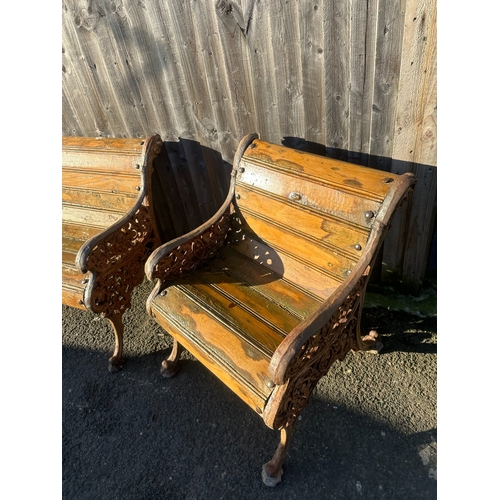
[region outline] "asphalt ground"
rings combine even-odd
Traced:
[[[408,297],[390,302],[377,300],[382,295],[369,295],[363,317],[363,331],[375,329],[383,336],[384,348],[379,355],[364,353],[349,354],[344,361],[335,363],[316,388],[297,425],[285,464],[282,482],[273,488],[265,487],[260,478],[261,466],[273,456],[280,434],[266,427],[261,418],[188,353],[183,354],[183,366],[175,377],[167,380],[160,375],[160,365],[171,346],[170,336],[147,315],[144,305],[153,285],[146,280],[133,294],[133,307],[125,315],[125,366],[118,374],[109,374],[106,365],[114,344],[113,332],[107,321],[91,313],[62,306],[62,498],[67,500],[242,499],[399,499],[412,500],[437,498],[437,316],[423,306],[424,301]]]

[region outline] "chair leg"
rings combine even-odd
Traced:
[[[171,378],[176,374],[179,369],[180,360],[180,356],[184,349],[184,347],[174,339],[173,344],[172,350],[169,356],[162,362],[161,371],[162,376],[167,378]]]
[[[379,354],[383,347],[383,343],[381,342],[381,338],[376,330],[371,330],[368,335],[361,338],[365,346],[362,351],[374,354]]]
[[[123,355],[123,334],[124,328],[121,314],[118,314],[107,317],[110,322],[113,328],[115,336],[115,347],[113,355],[108,362],[108,369],[111,373],[115,373],[121,370],[123,366],[124,362]]]
[[[290,424],[281,429],[280,440],[276,452],[270,461],[263,465],[262,470],[262,480],[266,486],[274,487],[280,482],[283,472],[282,466],[286,457],[287,453],[294,429],[294,424]]]

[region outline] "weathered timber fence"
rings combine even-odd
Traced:
[[[279,1],[249,0],[64,0],[62,15],[63,71],[62,96],[63,102],[62,135],[88,136],[135,137],[159,133],[165,141],[171,168],[156,177],[155,194],[160,201],[158,210],[167,218],[171,206],[184,207],[184,212],[173,222],[177,233],[185,232],[208,219],[215,212],[224,197],[233,155],[241,136],[256,131],[265,140],[398,173],[413,171],[419,180],[411,202],[398,215],[388,235],[376,277],[383,282],[404,285],[408,291],[416,292],[424,278],[436,217],[436,0],[283,0]]]

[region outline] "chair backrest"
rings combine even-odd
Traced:
[[[237,209],[236,217],[242,225],[236,231],[236,250],[301,287],[322,298],[326,298],[343,282],[362,254],[371,231],[371,225],[397,175],[272,144],[256,139],[245,151],[237,167],[235,194]]]
[[[144,165],[143,151],[144,139],[125,139],[62,137],[62,202],[63,234],[69,237],[73,235],[76,244],[100,232],[118,220],[131,210],[136,202],[141,188],[141,171],[136,165]]]

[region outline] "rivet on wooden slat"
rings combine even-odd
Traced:
[[[240,173],[244,173],[245,169],[244,167],[240,167],[239,170]]]
[[[269,380],[266,382],[266,386],[271,389],[275,387],[275,385],[273,381]]]
[[[142,190],[141,189],[141,187],[140,186],[136,186],[135,190],[136,189],[138,191]]]
[[[80,305],[84,305],[84,304],[83,300],[79,299],[81,300],[78,300],[78,302]]]
[[[392,178],[385,178],[381,180],[383,181],[382,182],[387,184],[392,182],[395,180]]]
[[[296,192],[292,192],[291,194],[290,192],[289,198],[294,201],[298,201],[301,200],[302,196],[300,193]]]
[[[374,213],[373,211],[366,211],[365,213],[364,211],[364,216],[366,220],[373,218],[375,214]]]
[[[165,296],[167,293],[166,289],[165,291],[164,289],[160,294],[161,296]]]
[[[135,167],[136,169],[140,169],[141,168],[139,164],[136,164]]]
[[[241,197],[241,195],[240,194],[236,194],[236,199],[238,199],[238,201]]]
[[[83,284],[87,284],[89,280],[90,279],[86,278],[82,280],[81,283]]]
[[[360,244],[355,244],[357,245],[354,245],[355,250],[360,251],[362,248]]]
[[[256,147],[256,145],[257,144],[253,143],[249,145],[248,149],[252,149]]]

